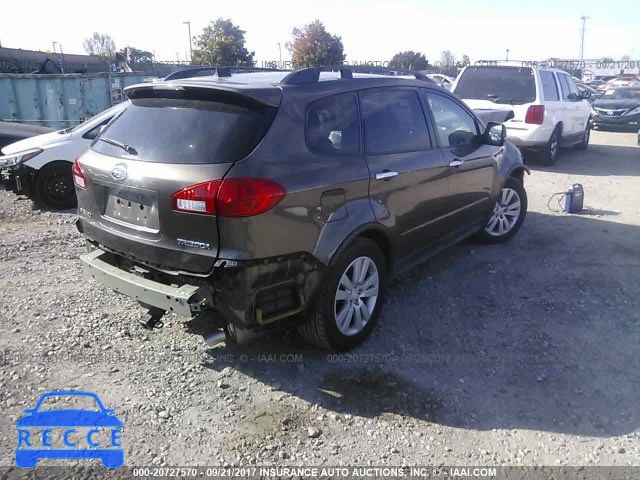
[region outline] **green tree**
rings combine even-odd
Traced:
[[[447,50],[441,52],[441,58],[440,56],[441,66],[443,68],[449,68],[455,65],[455,57],[452,53],[451,51]]]
[[[338,65],[343,63],[345,58],[343,45],[340,36],[330,34],[318,19],[300,29],[296,27],[292,32],[292,42],[287,42],[286,47],[292,54],[292,63],[295,68],[326,65]]]
[[[255,52],[249,52],[245,46],[245,32],[232,23],[230,19],[219,18],[209,23],[200,36],[194,37],[194,45],[192,63],[196,65],[234,65],[253,66]]]
[[[95,31],[92,36],[84,39],[83,46],[87,54],[97,56],[105,60],[108,60],[114,57],[116,51],[116,47],[112,37],[106,34],[101,34]]]
[[[153,62],[153,55],[151,52],[138,49],[134,47],[128,47],[130,52],[130,63],[149,63]],[[126,58],[126,48],[119,51],[122,56]]]
[[[468,55],[464,54],[462,57],[462,63],[465,65],[469,65],[471,64],[470,57]]]
[[[428,68],[428,61],[423,53],[411,51],[397,52],[389,62],[389,66],[393,68],[398,68],[418,70],[422,70]]]

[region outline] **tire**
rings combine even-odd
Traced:
[[[305,340],[322,348],[337,351],[345,351],[360,345],[374,328],[381,311],[386,289],[387,275],[387,268],[384,255],[375,243],[368,239],[358,238],[349,246],[332,262],[323,288],[310,308],[304,323],[297,328]],[[365,271],[359,284],[354,282],[357,289],[351,291],[350,295],[348,286],[357,274],[356,270]],[[367,288],[366,284],[372,282],[372,286]],[[342,314],[343,322],[338,321]],[[377,280],[377,289],[374,287]],[[366,313],[370,314],[367,320]]]
[[[555,164],[559,152],[560,136],[560,128],[556,127],[552,133],[546,146],[544,150],[540,153],[539,157],[539,161],[542,165],[551,166]]]
[[[37,172],[34,186],[35,200],[37,203],[45,207],[57,210],[74,208],[77,204],[77,202],[72,175],[72,164],[68,162],[57,162],[44,167]]]
[[[579,151],[583,151],[587,149],[589,145],[590,135],[590,131],[591,129],[588,124],[583,133],[582,141],[579,144],[575,145],[575,149]]]
[[[497,200],[493,211],[482,231],[475,235],[475,239],[486,244],[495,244],[505,242],[515,235],[520,228],[525,218],[527,210],[527,197],[526,192],[521,181],[514,177],[509,177],[503,186]],[[516,201],[519,207],[516,212]],[[505,204],[508,208],[503,208]],[[504,228],[506,224],[509,228]],[[500,231],[502,226],[503,231]]]

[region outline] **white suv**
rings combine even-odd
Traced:
[[[474,110],[497,109],[512,110],[515,116],[506,123],[508,140],[522,148],[538,151],[540,161],[548,166],[555,163],[559,147],[574,146],[582,151],[588,147],[590,131],[590,106],[587,100],[589,93],[580,94],[570,74],[558,69],[527,66],[529,62],[465,67],[454,83],[452,91]]]

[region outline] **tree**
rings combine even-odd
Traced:
[[[441,52],[441,66],[442,68],[446,68],[454,66],[455,62],[455,56],[448,50],[446,50]]]
[[[322,23],[317,19],[313,22],[303,27],[302,29],[294,28],[292,32],[292,42],[287,42],[286,47],[292,54],[292,63],[295,68],[326,65],[335,65],[342,64],[345,58],[343,45],[340,36],[332,35],[327,31]]]
[[[463,65],[469,65],[471,64],[470,57],[468,55],[464,54],[462,57],[462,61]]]
[[[626,62],[630,61],[631,59],[629,55],[624,55],[621,57],[621,61]]]
[[[423,53],[411,51],[403,51],[395,54],[389,63],[390,68],[398,68],[418,70],[422,70],[428,68],[428,61]]]
[[[150,52],[141,50],[134,47],[126,47],[129,48],[130,58],[129,63],[149,63],[153,62],[153,54]],[[126,48],[119,51],[120,54],[126,59]]]
[[[232,23],[230,19],[219,18],[209,23],[200,36],[194,37],[194,45],[192,63],[196,65],[236,65],[253,66],[255,52],[249,52],[245,46],[245,32]]]
[[[110,59],[115,55],[116,47],[112,37],[106,34],[101,34],[95,31],[90,38],[86,38],[83,43],[83,46],[87,54],[97,56],[103,59]]]

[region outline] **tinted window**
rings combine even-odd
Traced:
[[[504,67],[472,67],[465,70],[458,81],[455,92],[458,96],[464,99],[479,99],[490,100],[496,103],[524,104],[532,102],[537,98],[532,68]]]
[[[356,94],[348,93],[325,98],[313,104],[307,113],[306,137],[308,148],[315,153],[327,155],[341,155],[358,154],[360,142]]]
[[[384,154],[417,151],[430,148],[430,142],[425,117],[416,91],[385,89],[377,89],[361,92],[361,108],[364,126],[366,151],[370,154]]]
[[[477,138],[478,133],[475,119],[459,105],[450,99],[440,95],[428,93],[424,93],[426,99],[434,117],[439,145],[442,147],[454,147],[472,144]]]
[[[158,95],[175,95],[176,98],[143,98],[132,100],[132,104],[117,118],[109,124],[91,148],[98,152],[113,156],[128,156],[123,149],[100,140],[109,139],[133,147],[137,153],[134,159],[162,163],[184,163],[195,164],[232,162],[244,158],[254,149],[266,132],[273,120],[277,109],[252,103],[244,97],[220,91],[208,92],[196,98],[178,98],[186,94],[182,92],[160,91]]]
[[[568,100],[571,93],[578,94],[577,88],[572,79],[568,75],[564,74],[557,74],[561,86],[562,94],[563,99]]]
[[[548,71],[539,71],[539,74],[543,92],[544,99],[548,101],[559,101],[559,97],[558,93],[555,79],[553,73]]]

